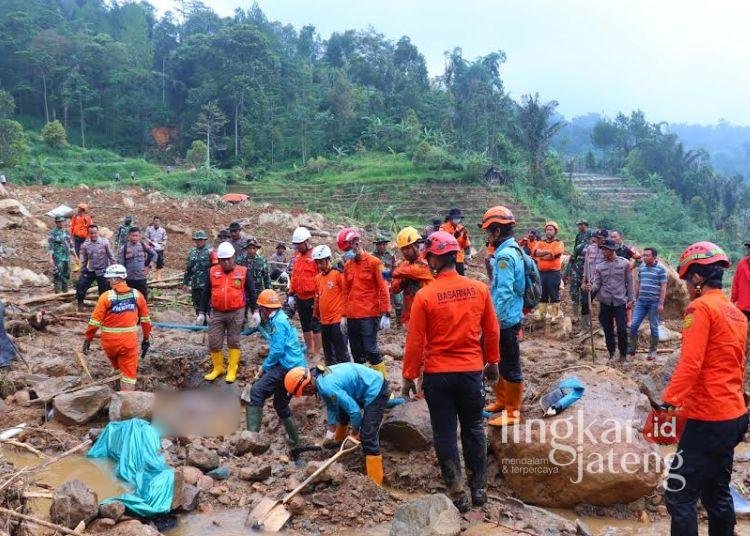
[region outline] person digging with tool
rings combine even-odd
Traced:
[[[426,241],[426,259],[436,279],[417,292],[412,307],[403,360],[403,379],[402,396],[408,400],[412,392],[416,393],[416,380],[423,368],[423,391],[429,410],[435,450],[443,478],[451,500],[461,513],[468,511],[470,504],[463,485],[457,439],[457,423],[461,428],[461,440],[472,504],[479,507],[486,503],[486,481],[487,449],[483,419],[484,397],[483,379],[494,385],[499,379],[500,342],[499,327],[489,290],[483,283],[459,275],[454,267],[460,247],[457,240],[449,233],[439,231],[430,235]]]
[[[258,304],[263,326],[269,337],[269,352],[262,364],[254,383],[244,388],[241,399],[248,404],[246,408],[246,423],[248,431],[259,432],[261,427],[264,401],[273,396],[273,406],[286,431],[290,446],[299,445],[299,432],[289,408],[289,396],[285,387],[285,378],[290,370],[300,367],[306,370],[307,365],[303,349],[299,341],[297,332],[282,309],[282,302],[277,293],[270,288],[262,291],[258,297]]]
[[[284,381],[287,392],[293,396],[321,396],[326,406],[328,423],[331,428],[326,433],[326,440],[343,441],[349,433],[361,443],[365,458],[365,465],[367,476],[380,487],[383,482],[383,467],[379,441],[379,433],[384,411],[390,396],[388,385],[381,374],[369,367],[355,363],[339,363],[329,367],[321,366],[310,369],[298,366],[287,373]]]
[[[317,266],[312,256],[311,233],[304,227],[299,227],[294,230],[292,237],[292,242],[296,250],[286,306],[291,311],[298,311],[308,358],[312,359],[318,355],[322,348],[322,342],[320,322],[314,318],[313,312],[316,288],[315,279],[318,272]]]
[[[676,536],[698,536],[697,503],[700,499],[708,515],[708,535],[733,536],[736,520],[730,485],[735,448],[742,440],[748,428],[748,416],[743,387],[748,320],[722,291],[723,274],[731,266],[727,255],[721,248],[711,242],[698,242],[688,247],[679,258],[678,275],[685,281],[692,300],[685,311],[680,357],[670,381],[662,396],[664,410],[675,411],[686,420],[666,482],[665,501],[671,519],[671,535]]]
[[[113,288],[100,296],[88,324],[82,351],[87,355],[97,330],[101,330],[101,346],[115,370],[121,373],[120,390],[125,391],[135,390],[139,357],[138,350],[138,327],[140,323],[143,334],[141,345],[142,356],[145,355],[150,346],[149,339],[152,327],[147,304],[145,298],[138,290],[129,288],[126,283],[127,273],[126,268],[118,263],[107,267],[103,275]]]
[[[332,253],[330,247],[326,245],[320,245],[313,248],[312,256],[318,267],[320,273],[315,276],[316,290],[313,316],[320,321],[321,325],[322,344],[325,364],[329,366],[339,363],[351,361],[346,334],[347,319],[344,315],[343,290],[343,275],[340,269],[332,266]]]

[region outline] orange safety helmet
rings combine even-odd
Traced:
[[[309,370],[305,367],[294,367],[287,372],[284,379],[284,386],[286,390],[290,395],[298,397],[302,396],[302,392],[305,386],[311,383],[311,375]]]
[[[429,235],[425,242],[425,249],[426,253],[430,253],[436,255],[444,255],[453,252],[458,252],[460,249],[459,245],[455,237],[450,233],[443,231],[437,231]]]
[[[703,265],[707,265],[720,262],[723,268],[729,268],[731,264],[726,254],[722,248],[711,242],[703,241],[689,245],[680,257],[678,267],[678,274],[681,279],[686,279],[689,268],[694,264]]]
[[[350,247],[349,243],[346,239],[347,235],[356,229],[348,227],[341,230],[337,235],[337,246],[342,252],[347,251]]]
[[[497,205],[488,209],[483,215],[482,222],[477,225],[483,229],[487,229],[492,223],[503,224],[511,224],[515,225],[516,221],[511,210],[506,207],[501,205]]]
[[[278,309],[282,307],[282,303],[280,298],[277,292],[272,289],[264,289],[258,296],[256,305],[271,309]]]

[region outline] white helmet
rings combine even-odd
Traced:
[[[311,238],[311,234],[307,228],[303,227],[297,227],[294,231],[292,237],[292,244],[298,244],[303,243]]]
[[[326,245],[318,245],[313,249],[312,254],[312,260],[321,260],[326,258],[330,258],[332,254],[330,247]]]
[[[235,250],[231,243],[227,242],[223,242],[218,245],[217,252],[217,259],[226,259],[230,258],[235,255]]]
[[[127,279],[127,271],[124,265],[118,264],[114,264],[107,267],[103,276],[107,279],[116,278]]]

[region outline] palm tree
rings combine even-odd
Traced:
[[[534,178],[540,186],[544,186],[545,178],[543,162],[551,141],[555,134],[564,126],[565,122],[557,117],[555,113],[558,102],[553,100],[545,103],[540,103],[539,93],[532,95],[524,95],[518,108],[518,117],[517,136],[518,140],[528,153],[533,172]]]

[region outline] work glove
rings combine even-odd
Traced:
[[[286,302],[286,306],[290,308],[291,309],[295,309],[296,305],[296,299],[293,295],[289,295],[287,298]]]
[[[250,327],[254,329],[258,327],[261,323],[261,319],[259,311],[254,311],[251,316],[250,322],[249,323]]]
[[[87,355],[89,354],[91,343],[92,342],[88,340],[84,340],[82,348],[82,352]]]
[[[150,340],[148,339],[143,339],[141,343],[141,359],[143,359],[147,353],[150,347]]]
[[[484,381],[492,385],[496,384],[500,377],[499,368],[497,363],[493,363],[485,365],[483,375]]]
[[[340,322],[340,328],[341,332],[343,335],[347,335],[348,331],[347,320],[347,318],[343,316]]]
[[[417,394],[418,392],[415,380],[403,379],[402,387],[401,392],[401,396],[408,401],[411,397],[411,393]]]
[[[379,327],[380,330],[383,331],[390,329],[390,325],[391,325],[389,316],[387,315],[382,315],[380,320]]]

